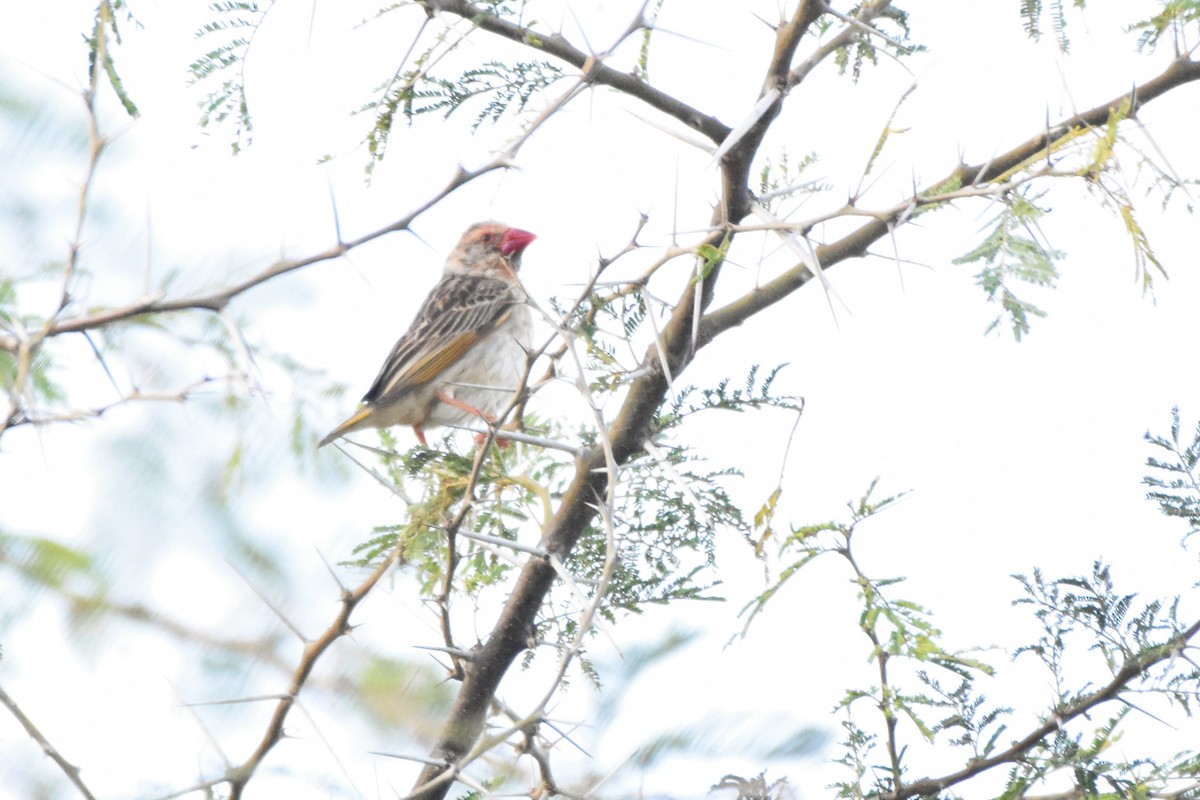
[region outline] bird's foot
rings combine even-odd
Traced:
[[[494,425],[496,421],[495,416],[462,401],[454,397],[452,393],[443,388],[434,393],[438,400],[484,420],[490,425]],[[487,439],[487,434],[480,433],[475,436],[476,446],[482,448]],[[497,446],[503,449],[509,446],[509,441],[498,434],[495,438]]]

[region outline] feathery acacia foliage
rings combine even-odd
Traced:
[[[1185,444],[1180,441],[1180,410],[1176,406],[1172,411],[1172,421],[1168,437],[1146,433],[1146,441],[1169,454],[1169,461],[1150,457],[1147,464],[1157,472],[1144,478],[1144,483],[1153,489],[1147,496],[1158,504],[1164,515],[1184,519],[1189,524],[1188,537],[1200,530],[1200,423],[1190,442]],[[1171,477],[1166,480],[1163,475]]]
[[[1139,602],[1135,594],[1119,592],[1110,565],[1097,561],[1089,575],[1048,579],[1040,569],[1015,577],[1024,592],[1013,604],[1031,609],[1043,632],[1035,642],[1015,648],[1012,657],[1034,657],[1044,669],[1054,693],[1035,730],[1022,736],[1013,707],[992,704],[987,695],[1004,689],[1005,670],[965,653],[946,650],[930,610],[893,594],[903,579],[869,576],[858,565],[863,525],[895,502],[896,496],[873,500],[876,481],[850,508],[850,519],[798,527],[778,544],[782,556],[794,559],[750,606],[746,629],[787,584],[812,571],[819,556],[840,556],[850,571],[860,607],[859,627],[870,659],[877,665],[875,684],[848,689],[836,709],[845,715],[838,761],[850,774],[834,784],[839,798],[912,797],[957,787],[1012,763],[1002,796],[1021,796],[1053,775],[1070,774],[1081,797],[1110,791],[1122,796],[1167,793],[1173,784],[1194,775],[1195,751],[1173,752],[1162,757],[1110,758],[1110,745],[1127,734],[1130,713],[1161,702],[1190,716],[1200,689],[1200,670],[1185,653],[1200,630],[1200,623],[1180,618],[1180,596]],[[963,748],[968,754],[964,768],[940,778],[912,777],[924,753],[935,747]],[[1109,677],[1097,683],[1078,665],[1080,653],[1098,653]],[[1200,500],[1200,488],[1191,485],[1189,501]]]
[[[227,0],[212,4],[210,9],[219,16],[202,25],[195,33],[195,37],[209,48],[188,66],[193,82],[207,82],[221,78],[219,87],[210,91],[201,105],[200,126],[221,125],[230,120],[234,121],[232,151],[236,155],[243,146],[252,143],[253,121],[246,95],[246,79],[244,65],[250,53],[255,35],[273,6],[273,0],[267,0],[264,8],[255,0]]]
[[[1067,24],[1064,6],[1064,0],[1051,0],[1049,10],[1041,0],[1021,0],[1021,14],[1024,20],[1025,30],[1032,38],[1037,39],[1043,35],[1044,27],[1044,18],[1048,16],[1058,46],[1064,53],[1069,51],[1069,40],[1066,32]],[[1082,9],[1086,6],[1086,0],[1073,0],[1074,7]]]
[[[991,229],[986,238],[973,250],[955,260],[954,264],[970,264],[982,262],[982,268],[977,277],[977,283],[986,291],[989,302],[999,303],[1003,311],[989,326],[990,331],[1007,318],[1011,323],[1013,334],[1018,340],[1030,331],[1029,316],[1045,317],[1045,313],[1035,305],[1019,298],[1012,287],[1014,281],[1051,288],[1059,275],[1053,263],[1062,257],[1062,253],[1050,249],[1039,240],[1036,232],[1038,221],[1046,212],[1037,205],[1038,198],[1015,194],[1002,198],[1003,209],[990,224]]]
[[[431,74],[425,65],[435,61],[442,53],[435,47],[426,51],[416,60],[415,65],[379,88],[381,98],[362,105],[360,113],[372,112],[375,122],[365,141],[370,158],[368,172],[383,158],[398,112],[410,126],[419,115],[439,112],[446,119],[464,106],[470,107],[482,103],[474,119],[473,128],[477,128],[486,121],[496,122],[507,113],[524,110],[534,95],[547,89],[562,77],[561,67],[546,61],[521,61],[510,64],[492,60],[476,68],[467,69],[455,79],[442,78]]]

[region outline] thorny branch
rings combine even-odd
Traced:
[[[15,319],[12,324],[18,325],[16,335],[0,336],[0,347],[16,355],[16,375],[9,393],[9,410],[0,423],[0,435],[22,419],[23,397],[27,391],[36,355],[41,344],[52,332],[56,319],[71,303],[71,293],[78,266],[79,254],[83,244],[83,232],[89,208],[89,199],[99,161],[108,143],[100,132],[96,114],[96,100],[106,59],[108,42],[107,35],[112,10],[108,3],[100,3],[93,34],[96,50],[88,77],[88,84],[82,93],[88,125],[88,154],[84,178],[79,189],[74,232],[70,241],[62,275],[57,307],[38,330],[31,333],[21,328]]]
[[[674,97],[651,86],[633,74],[620,71],[597,62],[602,54],[589,54],[577,48],[559,33],[545,33],[525,27],[495,15],[468,0],[418,0],[430,11],[450,14],[471,21],[486,31],[553,56],[582,70],[588,75],[591,83],[608,86],[639,99],[701,133],[714,142],[721,142],[728,134],[730,129],[718,120],[695,109]]]
[[[1055,143],[1072,136],[1081,128],[1095,128],[1106,124],[1113,109],[1119,108],[1126,99],[1131,100],[1131,117],[1141,107],[1175,88],[1200,79],[1200,62],[1181,58],[1171,63],[1163,73],[1106,103],[1072,117],[983,164],[959,166],[942,180],[915,194],[909,199],[883,212],[854,231],[835,241],[815,247],[816,260],[825,268],[864,254],[871,245],[889,235],[890,231],[909,218],[915,210],[944,202],[954,193],[941,191],[939,187],[963,187],[969,193],[991,182],[1005,179],[1012,171],[1030,163],[1054,148]],[[762,310],[789,296],[813,277],[811,270],[804,264],[799,264],[747,294],[704,316],[700,331],[700,344],[704,343],[730,328],[741,324]],[[845,214],[855,213],[848,207]]]
[[[10,695],[0,687],[0,702],[9,710],[22,726],[30,737],[41,747],[43,752],[54,761],[86,800],[94,800],[94,795],[83,781],[78,767],[72,764],[53,746],[32,721],[28,718]]]
[[[348,241],[341,241],[325,250],[295,259],[281,259],[252,276],[234,284],[207,292],[179,298],[147,297],[122,306],[73,317],[49,320],[42,338],[90,330],[140,316],[194,310],[220,312],[236,297],[270,280],[315,264],[339,258],[354,249],[387,234],[408,229],[413,221],[459,188],[482,175],[509,166],[509,156],[505,155],[473,170],[460,168],[445,187],[416,209],[388,225]],[[22,343],[17,335],[0,336],[0,348],[14,353]]]
[[[265,757],[284,736],[284,724],[319,659],[334,642],[351,631],[350,618],[355,610],[396,562],[402,545],[398,544],[365,580],[352,590],[343,590],[340,609],[330,625],[317,639],[305,642],[303,654],[293,673],[292,680],[285,693],[279,698],[264,736],[250,757],[242,764],[229,770],[223,781],[230,786],[230,800],[238,800],[246,786]]]
[[[481,473],[496,435],[495,426],[489,426],[488,432],[477,448],[475,458],[463,493],[464,499],[458,511],[445,527],[447,556],[442,591],[433,599],[439,610],[439,616],[444,643],[447,651],[451,655],[453,663],[451,677],[461,680],[469,663],[468,658],[455,642],[451,629],[450,612],[450,602],[453,591],[455,569],[459,559],[457,541],[457,535],[474,507],[476,490]],[[517,404],[515,398],[510,405],[498,418],[502,422]],[[521,378],[522,383],[527,381],[532,362],[527,365],[525,376]]]
[[[118,399],[109,403],[88,408],[79,408],[59,413],[33,413],[22,409],[10,422],[8,427],[13,428],[26,424],[39,425],[57,422],[75,422],[102,417],[112,410],[131,403],[182,403],[198,395],[204,388],[222,379],[202,378],[179,390],[168,392],[146,392],[136,389],[124,394]]]

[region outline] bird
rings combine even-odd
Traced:
[[[318,449],[351,432],[369,428],[385,428],[397,425],[411,425],[419,442],[426,446],[425,430],[436,426],[459,425],[479,417],[492,422],[502,403],[513,395],[525,372],[532,317],[527,295],[517,276],[523,252],[537,237],[532,233],[491,220],[470,225],[446,260],[443,275],[430,292],[407,331],[397,341],[362,400],[361,408],[319,441]]]

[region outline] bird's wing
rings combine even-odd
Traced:
[[[427,384],[456,362],[479,340],[506,320],[519,300],[515,287],[505,280],[471,274],[455,273],[444,277],[434,288],[422,306],[409,330],[397,342],[373,383],[363,398],[363,403],[374,404],[382,398],[394,399],[415,387]]]

